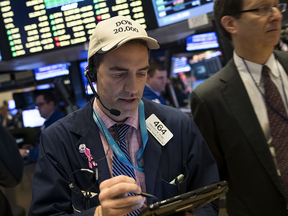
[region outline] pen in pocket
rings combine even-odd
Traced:
[[[182,181],[184,180],[184,175],[182,174],[179,175],[177,177],[170,182],[170,184],[176,184],[176,181],[178,181],[178,183],[182,183]],[[177,179],[177,180],[176,180]]]

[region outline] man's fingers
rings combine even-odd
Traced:
[[[134,179],[123,175],[108,179],[102,182],[99,187],[100,187],[99,200],[101,204],[101,209],[104,216],[109,215],[117,215],[117,216],[121,215],[125,215],[129,213],[142,207],[143,203],[144,205],[145,198],[141,196],[128,196],[128,193],[133,193],[138,194],[141,192],[141,188],[137,185]]]
[[[141,208],[144,203],[145,200],[146,199],[140,196],[128,196],[123,198],[118,198],[108,201],[110,202],[105,202],[101,203],[101,206],[106,209],[110,208],[113,209],[118,210],[125,209],[129,208],[133,210],[136,209]]]
[[[144,198],[140,196],[128,196],[124,198],[122,198],[112,199],[112,200],[101,202],[101,207],[104,214],[102,215],[115,215],[117,216],[121,215],[125,215],[140,208],[141,208],[144,203],[145,198]]]
[[[119,175],[121,176],[118,176],[108,179],[104,181],[100,184],[100,192],[102,188],[109,188],[121,182],[132,183],[130,184],[134,183],[135,185],[135,180],[133,178],[123,175]]]
[[[124,196],[125,194],[129,193],[133,193],[137,194],[141,193],[141,189],[138,185],[134,183],[134,184],[124,182],[120,182],[108,188],[104,188],[101,190],[100,191],[99,198],[101,202],[102,197],[111,198],[117,197],[120,195]]]

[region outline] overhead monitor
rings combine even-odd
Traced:
[[[189,63],[189,58],[183,54],[177,54],[171,58],[171,64],[172,78],[176,78],[176,79],[179,85],[181,83],[182,86],[186,93],[187,92],[191,92],[192,90],[192,73],[192,69]]]
[[[183,72],[189,72],[191,71],[191,67],[188,62],[188,58],[184,56],[180,57],[172,57],[172,66],[171,70],[173,74]]]
[[[57,63],[59,64],[48,65],[36,68],[34,70],[35,79],[38,81],[46,79],[54,78],[60,76],[68,75],[69,73],[69,68],[70,63]]]
[[[201,50],[218,48],[219,46],[218,39],[217,41],[217,36],[215,32],[206,32],[208,33],[197,34],[189,36],[186,39],[186,50],[189,51]]]
[[[0,40],[0,46],[8,49],[9,54],[6,53],[6,59],[38,53],[51,50],[56,50],[61,48],[83,43],[88,41],[97,23],[108,18],[119,15],[128,16],[142,24],[145,28],[147,26],[143,6],[142,4],[144,0],[117,0],[115,1],[93,0],[8,0],[0,0],[0,25],[2,22],[1,36],[5,40]],[[4,51],[2,49],[2,55],[4,60]]]
[[[93,92],[89,84],[87,79],[84,74],[85,71],[88,64],[88,62],[86,61],[82,62],[80,62],[79,65],[80,69],[83,82],[86,94],[88,95],[92,95],[93,93]],[[93,84],[95,90],[98,91],[96,90],[97,88],[96,83],[93,82],[92,84]]]
[[[193,17],[212,12],[213,11],[214,1],[212,0],[175,0],[171,1],[163,0],[152,0],[156,18],[158,23],[159,28],[160,27],[168,25],[185,20],[189,18]]]
[[[23,126],[26,127],[39,127],[43,125],[45,121],[45,118],[42,118],[40,114],[38,109],[32,109],[28,110],[23,110],[22,112]]]

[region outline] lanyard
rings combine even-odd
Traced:
[[[143,144],[142,148],[138,151],[136,158],[137,158],[137,163],[138,167],[134,167],[125,156],[123,152],[121,150],[118,145],[113,138],[103,122],[93,107],[93,118],[98,127],[101,131],[103,135],[105,135],[107,141],[112,148],[114,152],[122,163],[140,172],[144,172],[144,166],[141,164],[140,159],[142,158],[148,139],[148,134],[146,126],[144,108],[144,104],[142,100],[141,100],[138,107],[139,113],[140,124],[140,128],[142,139]]]
[[[240,57],[242,60],[253,81],[254,81],[254,83],[262,96],[267,104],[279,115],[287,121],[288,121],[288,118],[278,111],[270,102],[265,96],[261,90],[260,90],[259,86],[256,82],[250,71],[248,66],[246,62],[243,57],[240,56]],[[284,84],[282,78],[279,68],[278,63],[276,60],[275,52],[274,54],[275,62],[277,66],[282,86],[282,89],[284,94],[286,105],[287,106],[288,106],[286,93],[285,92]]]

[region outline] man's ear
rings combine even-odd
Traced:
[[[232,16],[226,15],[227,16],[223,16],[221,19],[221,23],[224,29],[231,34],[235,34],[237,30],[236,25],[236,18]]]

